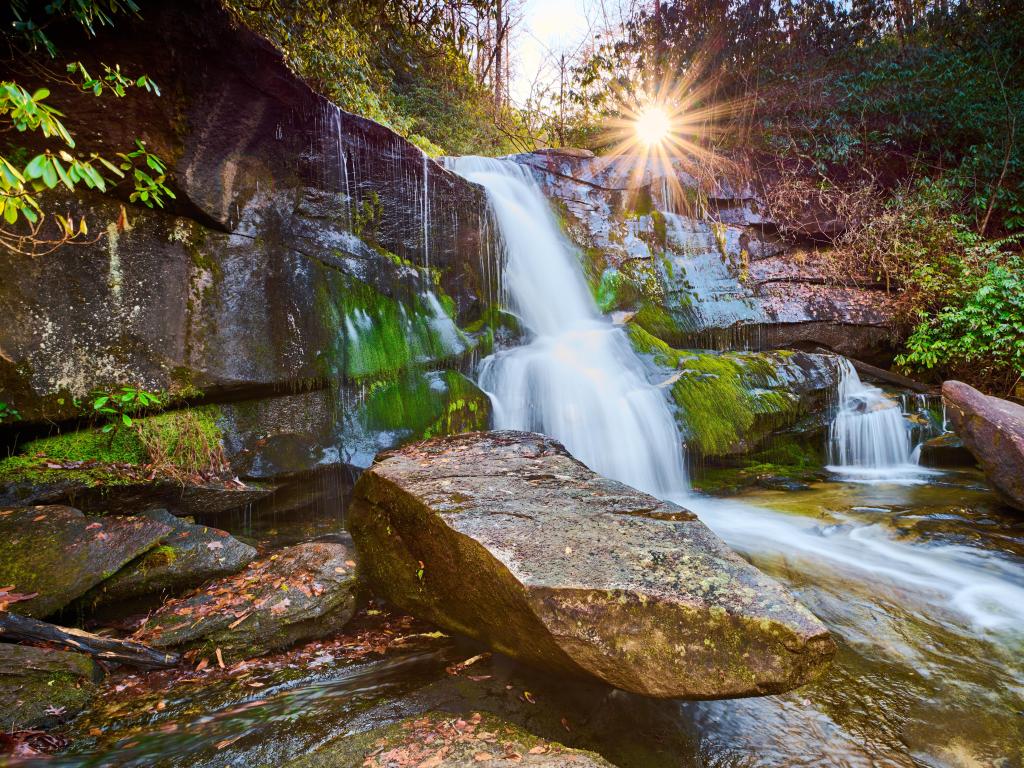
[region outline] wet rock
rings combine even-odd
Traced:
[[[299,641],[327,636],[341,629],[355,613],[358,582],[357,566],[352,546],[337,542],[309,542],[284,549],[250,564],[245,571],[230,577],[213,581],[191,595],[167,602],[151,616],[134,638],[157,648],[199,649],[204,653],[212,653],[220,647],[225,659],[239,660],[289,646]]]
[[[4,731],[50,727],[61,721],[69,719],[87,706],[96,691],[96,683],[101,677],[100,668],[87,656],[78,653],[0,643],[0,728]]]
[[[942,394],[953,429],[976,459],[992,485],[1010,505],[1024,511],[1024,406],[984,394],[964,383],[957,381],[945,381],[942,387]]]
[[[223,530],[190,523],[161,509],[144,511],[141,516],[165,525],[171,530],[156,546],[124,567],[92,589],[81,598],[80,605],[90,609],[155,593],[175,594],[213,579],[232,575],[241,570],[256,557],[256,549],[239,541]]]
[[[346,737],[330,743],[310,754],[288,763],[285,768],[348,768],[353,765],[371,768],[391,768],[399,766],[427,765],[439,768],[473,768],[480,766],[512,764],[540,768],[614,768],[597,753],[568,748],[556,742],[545,740],[491,714],[474,713],[465,717],[445,712],[432,711],[389,726]]]
[[[384,455],[357,482],[349,523],[371,583],[379,594],[414,615],[482,642],[503,653],[541,667],[599,679],[624,690],[662,697],[717,698],[779,693],[808,681],[824,668],[836,648],[826,629],[779,585],[734,554],[689,511],[594,474],[555,441],[529,432],[490,432],[433,440]]]
[[[921,445],[920,462],[923,466],[944,468],[976,466],[977,461],[972,453],[968,449],[961,438],[952,432],[931,438]]]
[[[131,561],[157,545],[173,529],[158,520],[134,516],[87,517],[79,510],[63,506],[38,506],[0,510],[0,583],[13,586],[21,594],[38,593],[34,598],[14,603],[9,608],[12,612],[35,617],[45,617],[64,607]]]

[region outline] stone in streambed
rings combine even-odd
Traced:
[[[736,555],[689,511],[593,473],[551,438],[520,431],[466,434],[417,444],[383,455],[358,481],[351,511],[351,529],[360,552],[362,564],[378,594],[416,616],[483,642],[496,650],[535,665],[569,673],[591,675],[621,689],[654,696],[705,699],[778,693],[803,684],[822,670],[836,649],[825,627],[778,584]]]
[[[985,394],[964,383],[950,380],[943,383],[942,394],[953,429],[976,459],[992,485],[1010,505],[1024,511],[1024,406]]]
[[[162,509],[144,511],[141,516],[168,526],[170,532],[153,548],[89,591],[80,601],[85,608],[94,608],[155,593],[173,594],[199,585],[211,579],[232,575],[241,570],[256,557],[256,549],[239,541],[223,530],[193,524]]]
[[[433,711],[390,725],[333,741],[315,751],[286,764],[285,768],[350,768],[355,765],[370,768],[389,768],[393,766],[431,766],[435,768],[474,768],[491,765],[513,765],[537,768],[615,768],[596,753],[573,749],[538,737],[517,726],[488,713],[461,716],[449,713]]]
[[[39,593],[35,598],[10,604],[9,611],[27,616],[45,617],[62,608],[139,556],[157,545],[173,529],[158,520],[136,516],[87,517],[79,510],[64,506],[38,506],[0,510],[0,585],[13,586],[19,594]]]
[[[927,439],[921,446],[920,455],[920,464],[927,467],[948,468],[977,466],[977,461],[972,453],[968,449],[961,438],[952,432]]]
[[[241,573],[211,582],[191,595],[167,602],[147,620],[136,636],[136,640],[158,648],[195,648],[209,654],[220,648],[226,659],[237,660],[288,647],[296,642],[323,637],[339,631],[355,613],[358,585],[357,568],[353,549],[344,542],[306,542],[281,550],[266,558],[253,562]]]
[[[96,691],[96,682],[101,678],[101,671],[92,659],[79,653],[0,643],[0,729],[6,731],[50,727],[60,721],[69,719],[87,706]]]

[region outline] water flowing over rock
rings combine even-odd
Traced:
[[[532,152],[511,158],[529,168],[545,192],[561,209],[567,231],[582,250],[604,309],[630,309],[647,330],[674,346],[756,350],[784,346],[812,350],[819,347],[853,357],[885,361],[892,355],[892,298],[865,279],[849,286],[832,284],[819,267],[813,248],[786,245],[778,236],[779,225],[764,210],[759,191],[740,176],[713,175],[689,160],[677,159],[667,165],[658,160],[628,155],[612,158]]]
[[[293,546],[250,564],[246,570],[234,576],[213,581],[189,596],[167,602],[147,620],[136,636],[139,641],[158,648],[197,648],[212,654],[219,647],[226,658],[237,660],[287,647],[302,640],[324,637],[340,630],[355,613],[358,582],[355,555],[350,546],[342,542],[318,541]]]
[[[520,432],[492,432],[436,439],[383,455],[357,483],[350,524],[367,573],[378,593],[411,613],[529,663],[567,673],[590,675],[622,689],[659,697],[715,698],[760,695],[786,691],[809,680],[824,668],[836,649],[826,629],[782,588],[734,554],[689,511],[593,473],[551,438]]]
[[[37,597],[12,604],[9,608],[12,612],[35,617],[45,617],[64,607],[128,563],[155,546],[172,531],[171,527],[157,520],[139,516],[91,518],[76,509],[60,506],[35,506],[0,511],[0,581],[24,594],[37,593]]]
[[[957,381],[945,381],[942,387],[942,394],[953,429],[975,457],[991,483],[1010,505],[1024,511],[1024,406],[1002,399],[985,395],[967,384]]]
[[[484,158],[467,157],[449,161],[457,171],[486,188],[505,250],[504,286],[510,306],[534,336],[529,344],[501,351],[483,361],[479,382],[494,401],[494,427],[501,429],[522,429],[556,436],[585,463],[608,476],[660,496],[679,493],[686,486],[680,436],[663,394],[646,380],[645,371],[623,330],[600,316],[573,253],[538,186],[526,170],[513,162]]]
[[[918,451],[912,446],[910,431],[899,403],[888,396],[879,388],[863,383],[849,360],[842,360],[838,392],[838,408],[831,426],[829,451],[832,469],[853,478],[894,479],[918,473]]]

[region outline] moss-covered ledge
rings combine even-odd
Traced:
[[[724,457],[749,452],[761,446],[768,436],[778,431],[798,429],[814,432],[827,421],[828,402],[837,382],[837,368],[833,357],[783,350],[764,352],[720,352],[675,349],[634,322],[629,322],[626,329],[635,349],[666,370],[665,386],[676,409],[676,416],[690,451],[699,457]],[[709,402],[716,403],[714,408],[706,407]]]

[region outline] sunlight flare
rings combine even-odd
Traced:
[[[671,129],[671,124],[668,116],[659,105],[653,104],[643,109],[636,120],[635,129],[639,139],[648,146],[659,145],[667,138]]]

